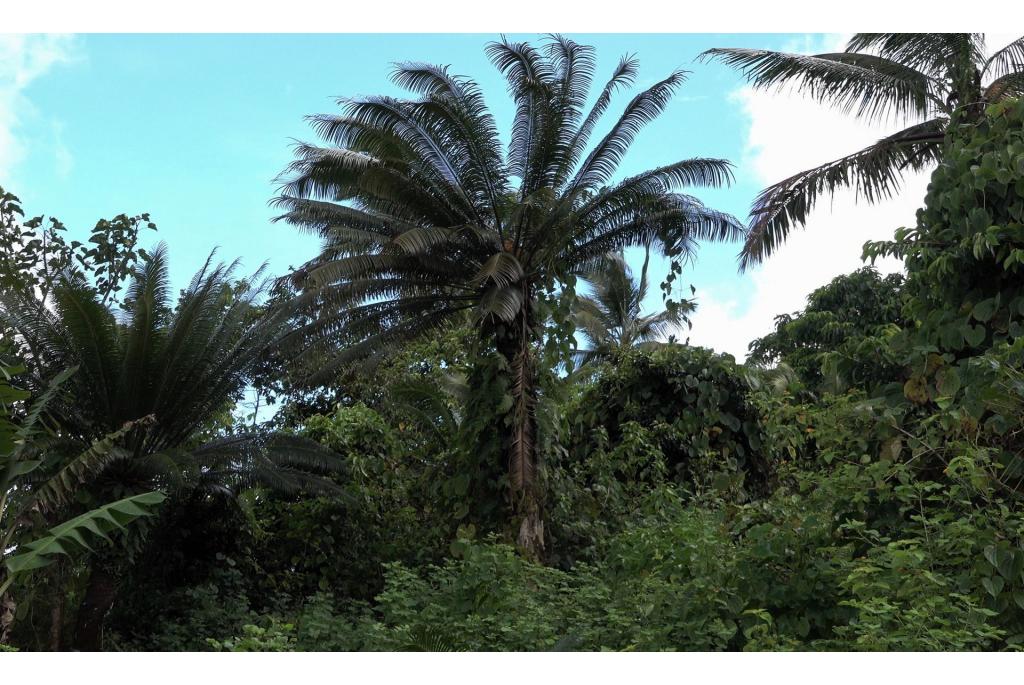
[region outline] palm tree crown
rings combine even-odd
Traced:
[[[709,208],[678,188],[718,186],[731,181],[730,163],[719,159],[686,159],[613,182],[621,160],[639,132],[663,112],[687,75],[678,70],[632,98],[609,131],[590,146],[590,141],[616,92],[633,84],[638,66],[634,57],[623,58],[588,110],[586,105],[595,67],[593,49],[554,35],[540,47],[503,40],[488,45],[487,54],[506,79],[516,109],[509,144],[504,155],[495,124],[477,84],[442,67],[419,63],[397,65],[392,80],[415,94],[410,100],[382,96],[340,100],[344,113],[311,116],[313,127],[329,145],[298,144],[295,160],[285,172],[278,204],[287,210],[282,219],[322,236],[323,252],[293,275],[303,292],[299,299],[316,317],[290,334],[298,347],[297,360],[313,368],[310,381],[326,381],[352,360],[385,353],[389,347],[471,314],[509,364],[517,418],[509,446],[510,479],[514,493],[528,492],[534,479],[532,347],[538,336],[536,301],[541,288],[558,287],[614,250],[654,241],[671,254],[689,253],[700,240],[742,237],[743,228],[735,218]],[[342,334],[350,344],[338,349],[337,340]]]
[[[195,438],[212,415],[230,405],[244,389],[258,360],[284,331],[284,312],[264,313],[256,303],[264,289],[258,272],[250,280],[234,281],[237,264],[212,264],[212,255],[172,305],[166,249],[162,243],[145,258],[133,276],[119,312],[113,309],[83,274],[71,269],[58,277],[48,302],[30,289],[9,289],[0,294],[0,326],[16,344],[15,356],[27,367],[22,383],[40,394],[61,370],[76,368],[46,409],[62,441],[76,450],[116,432],[119,444],[103,469],[104,479],[124,490],[191,475],[210,483],[247,485],[258,474],[285,487],[288,479],[307,480],[298,467],[326,468],[323,455],[309,462],[311,446],[279,436],[233,435],[200,446]]]
[[[830,194],[839,188],[852,187],[870,203],[889,197],[899,188],[903,171],[925,169],[940,158],[944,134],[955,112],[967,117],[978,117],[987,104],[1024,94],[1024,36],[986,57],[984,34],[907,34],[856,33],[843,52],[812,55],[790,54],[775,51],[731,48],[712,49],[701,55],[741,69],[753,87],[767,89],[791,85],[819,100],[865,118],[878,120],[893,117],[915,123],[855,153],[794,175],[765,189],[756,199],[751,211],[750,229],[740,257],[741,270],[764,260],[784,242],[793,225],[803,225],[819,196]]]
[[[684,301],[652,314],[642,315],[643,303],[649,289],[648,270],[650,254],[648,249],[637,282],[622,252],[610,254],[606,261],[584,274],[582,278],[590,287],[592,295],[578,295],[573,311],[573,318],[576,328],[587,343],[587,348],[579,351],[576,360],[583,364],[612,357],[618,351],[662,341],[687,320],[687,315],[696,308],[691,301]]]

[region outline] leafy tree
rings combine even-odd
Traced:
[[[642,316],[643,303],[648,291],[648,270],[650,253],[648,248],[641,270],[639,282],[634,280],[633,274],[622,253],[609,254],[608,258],[580,276],[590,287],[592,295],[578,295],[573,307],[573,322],[589,346],[577,354],[577,361],[583,364],[608,359],[623,350],[655,344],[668,338],[682,324],[687,321],[687,314],[696,309],[691,301],[672,302],[665,310]]]
[[[645,453],[648,466],[661,459],[670,479],[696,492],[714,486],[724,491],[734,489],[744,495],[764,493],[770,469],[761,451],[761,430],[755,409],[747,400],[748,386],[742,370],[729,355],[717,355],[710,350],[680,345],[670,345],[651,350],[632,350],[621,354],[603,368],[598,380],[579,396],[569,411],[573,426],[572,455],[578,462],[590,459],[596,451],[611,450],[631,442],[631,449]],[[618,467],[626,467],[631,459],[624,454]]]
[[[701,55],[741,69],[754,88],[770,89],[791,85],[816,99],[870,120],[882,121],[892,117],[913,119],[916,123],[857,152],[791,176],[763,190],[752,206],[750,229],[740,257],[741,269],[761,262],[783,243],[793,225],[803,225],[819,196],[830,194],[839,188],[852,187],[870,203],[886,199],[899,189],[903,171],[927,169],[941,158],[943,137],[955,113],[968,120],[978,120],[987,105],[1024,95],[1024,36],[986,58],[984,34],[942,33],[856,33],[844,52],[813,55],[790,54],[767,50],[715,48]]]
[[[864,253],[871,258],[887,255],[903,258],[907,269],[905,312],[909,323],[890,341],[893,353],[906,370],[903,378],[887,387],[887,400],[907,413],[907,424],[920,422],[919,439],[932,447],[931,468],[948,468],[947,460],[958,457],[946,447],[967,439],[992,465],[991,479],[1019,491],[1024,487],[1020,417],[1024,401],[1021,356],[1024,345],[1024,235],[1024,99],[991,105],[980,122],[955,121],[943,152],[944,163],[933,173],[924,210],[919,211],[916,226],[898,229],[893,240],[866,244]]]
[[[888,330],[902,324],[902,299],[903,276],[891,274],[883,278],[873,267],[865,267],[849,274],[838,276],[828,284],[811,292],[804,311],[776,316],[774,332],[751,342],[748,363],[764,366],[783,364],[789,366],[806,386],[814,390],[826,387],[835,390],[850,386],[863,387],[893,380],[899,376],[899,366],[885,356],[886,348],[878,339]],[[823,367],[830,371],[826,380]]]
[[[498,350],[512,403],[503,410],[509,489],[522,550],[538,555],[544,542],[537,470],[537,345],[553,296],[610,251],[655,241],[673,256],[689,253],[699,240],[734,239],[744,232],[738,221],[675,189],[686,186],[719,186],[731,180],[730,164],[720,159],[687,159],[612,182],[619,163],[641,129],[662,113],[687,75],[678,70],[634,97],[609,132],[587,151],[592,135],[616,92],[635,82],[637,60],[624,57],[590,109],[585,108],[595,66],[592,48],[555,35],[541,47],[502,40],[486,47],[489,57],[506,78],[516,111],[508,151],[503,156],[495,123],[475,82],[437,66],[417,63],[397,65],[392,80],[417,94],[413,100],[379,96],[341,100],[344,114],[312,116],[313,127],[329,145],[297,144],[295,161],[286,169],[279,205],[287,210],[282,219],[323,237],[323,254],[297,271],[293,278],[304,290],[298,302],[316,313],[316,321],[291,332],[299,363],[317,369],[308,376],[312,383],[333,378],[341,367],[357,359],[380,355],[406,341],[426,335],[473,313],[482,341]],[[334,344],[341,333],[354,343],[339,351]]]

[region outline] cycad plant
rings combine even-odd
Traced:
[[[501,39],[486,46],[487,55],[505,77],[516,111],[506,152],[478,84],[443,67],[417,63],[396,66],[393,82],[413,92],[411,99],[379,96],[339,100],[344,112],[310,117],[324,144],[297,144],[296,159],[285,172],[278,205],[287,210],[282,219],[323,237],[323,252],[293,275],[302,292],[298,302],[316,317],[290,334],[299,349],[296,360],[313,369],[309,382],[328,381],[353,360],[386,353],[389,349],[471,314],[483,340],[503,358],[511,395],[505,450],[517,539],[526,553],[539,554],[544,542],[538,487],[535,406],[537,398],[536,348],[544,318],[542,294],[559,291],[612,250],[654,242],[672,255],[686,254],[700,241],[740,238],[744,229],[736,219],[707,207],[680,187],[717,187],[731,181],[730,164],[721,159],[686,159],[624,178],[616,178],[621,160],[641,130],[665,111],[687,74],[678,70],[633,97],[608,131],[591,142],[616,93],[633,85],[639,67],[634,57],[623,58],[588,109],[588,95],[596,67],[592,48],[555,35],[539,46]],[[351,342],[339,349],[340,336]]]
[[[40,479],[71,470],[53,514],[66,518],[88,508],[158,488],[171,497],[197,492],[230,494],[255,483],[288,490],[338,490],[326,476],[341,470],[335,455],[311,442],[288,436],[236,430],[230,423],[211,431],[211,422],[241,397],[258,361],[283,333],[286,315],[275,309],[268,312],[260,300],[264,288],[259,273],[248,279],[235,279],[237,264],[215,264],[210,257],[176,300],[172,300],[166,251],[162,244],[150,253],[134,249],[136,233],[109,230],[111,223],[100,223],[94,245],[111,247],[78,259],[64,254],[58,272],[46,274],[46,289],[38,286],[46,265],[24,259],[19,269],[6,269],[4,279],[23,282],[24,286],[0,291],[0,333],[11,345],[10,353],[24,368],[18,383],[38,397],[67,369],[76,369],[49,399],[42,417],[52,437],[31,447],[41,464]],[[77,648],[96,649],[100,647],[103,619],[116,596],[116,571],[125,558],[114,553],[90,557],[91,574],[78,615]],[[111,261],[128,264],[119,277],[102,277],[111,273]],[[28,250],[44,241],[21,237]],[[105,444],[104,450],[89,450],[95,444]]]
[[[688,322],[688,315],[696,309],[693,301],[674,302],[666,308],[651,314],[643,315],[643,304],[649,289],[648,272],[650,253],[647,249],[637,282],[622,252],[609,254],[607,259],[582,275],[582,279],[589,285],[591,294],[578,296],[574,305],[572,315],[576,330],[582,335],[588,347],[577,352],[576,361],[583,365],[612,358],[617,352],[634,347],[648,346],[666,341],[682,325]]]
[[[62,557],[74,557],[87,553],[98,541],[115,542],[112,534],[123,531],[138,519],[153,515],[155,508],[165,500],[165,494],[159,491],[141,493],[107,503],[61,522],[59,515],[91,469],[108,458],[120,435],[132,429],[134,424],[127,424],[117,433],[106,436],[70,459],[64,460],[56,470],[52,459],[41,458],[35,444],[43,438],[38,424],[47,404],[74,369],[58,375],[47,390],[21,413],[14,408],[29,399],[30,393],[11,385],[12,376],[21,370],[0,362],[0,561],[0,644],[7,643],[16,614],[17,603],[8,590],[19,576],[51,566]],[[19,424],[14,424],[11,418],[20,413]]]
[[[911,124],[864,149],[786,178],[760,192],[751,210],[750,229],[740,257],[742,270],[763,261],[784,242],[793,226],[803,225],[819,197],[849,186],[871,204],[898,192],[904,171],[926,169],[940,159],[943,138],[954,114],[964,120],[977,119],[988,104],[1024,95],[1024,36],[987,56],[984,34],[952,33],[913,34],[860,33],[851,38],[844,52],[808,55],[754,49],[716,48],[701,55],[740,69],[754,88],[769,89],[790,86],[816,99],[867,120],[882,121],[893,119],[907,121]]]

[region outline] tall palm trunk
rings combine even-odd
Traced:
[[[98,561],[93,566],[82,602],[78,612],[74,646],[77,651],[101,651],[103,644],[103,628],[105,619],[113,605],[117,594],[116,578],[107,565]]]
[[[512,433],[507,448],[511,504],[517,533],[517,545],[529,558],[540,559],[544,546],[544,532],[542,506],[539,489],[535,407],[537,385],[533,346],[532,295],[528,284],[523,283],[524,303],[518,315],[497,340],[497,349],[507,362],[511,377],[510,390],[512,397]]]

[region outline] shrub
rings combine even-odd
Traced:
[[[605,367],[593,386],[587,389],[569,411],[573,427],[573,455],[576,460],[585,460],[601,449],[613,449],[645,430],[644,437],[662,456],[670,478],[697,490],[710,487],[717,476],[719,489],[728,485],[728,479],[737,476],[737,490],[744,494],[763,493],[767,487],[770,471],[769,464],[761,456],[761,429],[756,411],[748,400],[748,388],[741,370],[730,355],[718,355],[707,349],[668,344],[654,351],[634,350],[625,353]]]

